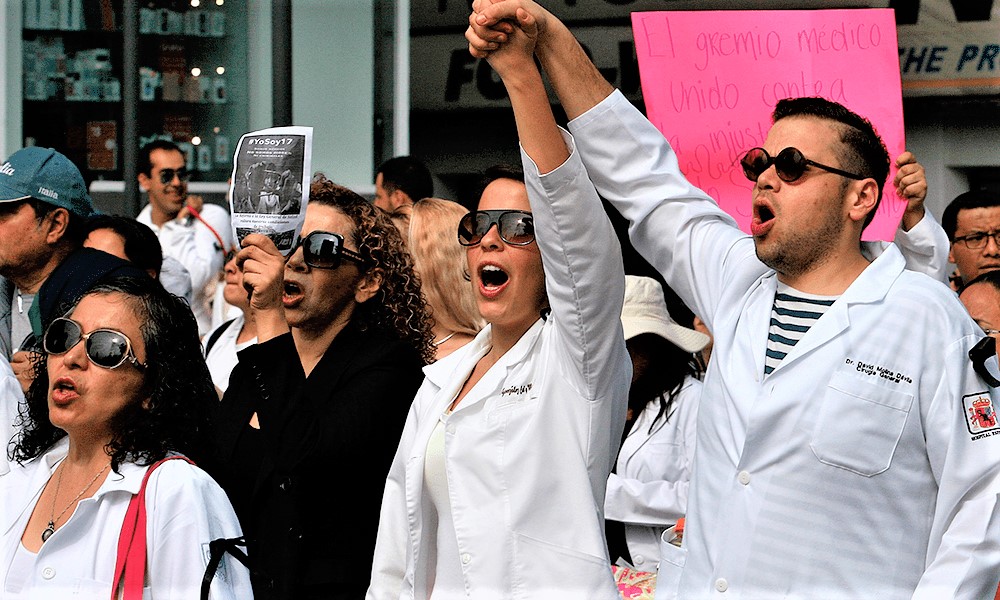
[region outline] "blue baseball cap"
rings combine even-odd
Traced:
[[[91,216],[95,211],[86,184],[79,170],[66,156],[51,148],[27,147],[19,150],[9,157],[0,167],[0,203],[33,198],[63,208],[82,217]]]

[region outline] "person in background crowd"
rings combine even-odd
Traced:
[[[430,324],[410,258],[400,236],[386,214],[359,195],[320,176],[314,179],[298,245],[286,260],[266,235],[248,234],[236,259],[243,271],[243,286],[252,291],[248,311],[255,321],[258,343],[240,351],[215,424],[216,466],[211,471],[232,498],[246,535],[255,595],[260,600],[295,598],[333,600],[362,598],[368,585],[365,565],[370,565],[378,524],[378,500],[414,393],[421,382],[423,365],[433,358]],[[330,474],[343,484],[331,486]]]
[[[0,587],[8,598],[116,597],[113,585],[118,540],[130,501],[152,463],[177,453],[197,459],[206,451],[210,407],[217,403],[199,348],[196,324],[187,306],[142,272],[138,276],[108,279],[86,293],[68,313],[52,321],[43,336],[46,360],[39,362],[34,382],[27,395],[25,421],[10,455],[15,462],[0,480],[0,506],[4,507],[4,526],[0,535]],[[207,563],[206,549],[214,539],[239,537],[239,522],[223,490],[201,469],[183,460],[170,460],[152,472],[146,489],[147,535],[147,594],[151,597],[198,597]],[[228,556],[223,564],[224,576],[213,579],[210,598],[250,598],[249,571]]]
[[[423,198],[433,196],[433,178],[425,164],[417,158],[412,156],[397,156],[382,163],[376,171],[374,204],[387,213],[391,213],[403,206],[410,205]]]
[[[953,288],[957,291],[965,284],[987,271],[1000,269],[1000,194],[984,191],[968,191],[957,196],[945,209],[942,216],[942,225],[950,241],[949,259],[956,267],[950,281]]]
[[[421,279],[421,285],[433,323],[435,359],[440,359],[472,340],[485,324],[478,310],[474,291],[469,282],[465,252],[455,235],[461,220],[469,211],[457,202],[438,198],[424,198],[411,205],[402,207],[392,214],[392,219],[402,234],[414,263],[414,268]]]
[[[186,187],[191,174],[186,168],[185,156],[177,145],[165,140],[156,140],[144,146],[139,153],[138,178],[139,186],[147,192],[149,202],[140,212],[136,219],[153,230],[159,239],[164,255],[176,259],[189,272],[193,293],[192,309],[199,324],[199,330],[203,336],[211,328],[211,303],[223,265],[226,249],[232,246],[232,229],[228,212],[224,207],[202,201],[201,197],[189,195]]]
[[[98,214],[88,218],[86,226],[86,236],[82,246],[98,249],[128,261],[149,273],[151,277],[159,280],[165,289],[185,299],[189,305],[193,302],[190,276],[184,266],[171,256],[163,256],[159,240],[151,229],[128,217],[117,215]]]
[[[574,152],[584,164],[575,173],[591,178],[601,195],[628,220],[630,241],[693,311],[703,318],[716,339],[700,402],[697,441],[682,547],[663,542],[656,582],[657,598],[708,598],[722,594],[738,598],[989,598],[995,593],[1000,575],[1000,438],[989,433],[998,423],[988,416],[1000,398],[975,372],[968,354],[983,334],[946,285],[909,270],[896,245],[861,245],[862,230],[875,214],[890,167],[889,153],[869,122],[841,105],[818,97],[779,100],[762,147],[749,149],[740,162],[753,187],[751,236],[744,233],[713,199],[686,181],[663,134],[605,80],[565,25],[531,0],[475,1],[467,35],[473,55],[488,58],[522,33],[536,40],[536,53],[568,117]],[[900,168],[896,189],[909,185],[911,175]]]
[[[980,326],[986,334],[995,337],[1000,337],[1000,270],[989,270],[981,273],[975,278],[966,283],[960,292],[959,298],[972,317]]]
[[[624,286],[622,247],[597,195],[556,124],[540,73],[528,51],[491,54],[490,65],[505,82],[514,112],[524,170],[490,169],[476,210],[464,216],[458,230],[459,241],[467,247],[468,269],[486,326],[473,341],[426,368],[424,382],[414,402],[385,487],[369,600],[474,598],[480,600],[515,598],[618,598],[605,543],[603,510],[606,484],[622,434],[630,369],[620,319]]]
[[[677,324],[669,314],[661,285],[653,278],[626,275],[625,299],[621,317],[626,341],[633,368],[625,430],[615,469],[609,478],[605,502],[606,531],[611,561],[643,571],[655,572],[659,557],[660,534],[685,515],[691,468],[693,462],[698,405],[702,388],[700,363],[695,354],[708,344],[709,336]]]
[[[76,166],[58,151],[36,147],[29,147],[16,151],[0,167],[0,293],[0,349],[5,357],[14,361],[26,360],[25,355],[16,356],[24,340],[34,332],[29,314],[36,294],[53,270],[70,254],[82,245],[85,219],[95,212],[83,178]]]
[[[225,276],[222,292],[222,299],[225,303],[238,309],[238,314],[229,320],[225,321],[205,336],[205,357],[217,391],[221,399],[228,387],[231,373],[238,362],[238,352],[256,343],[256,329],[253,312],[249,310],[249,298],[243,283],[243,274],[237,263],[235,250],[228,255],[224,270]]]

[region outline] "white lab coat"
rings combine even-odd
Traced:
[[[619,318],[625,290],[621,247],[593,188],[577,162],[575,169],[563,165],[543,177],[522,151],[537,241],[541,251],[551,312],[546,320],[539,319],[462,400],[456,411],[446,417],[445,454],[448,485],[466,594],[475,600],[540,598],[619,599],[604,541],[603,506],[606,484],[622,434],[631,369]],[[413,403],[386,485],[368,599],[427,599],[435,533],[424,529],[430,507],[423,488],[424,457],[431,432],[477,363],[489,350],[492,327],[488,325],[474,340],[461,349],[425,368],[426,378]]]
[[[642,571],[655,571],[658,565],[660,537],[663,531],[674,524],[686,511],[690,476],[695,447],[696,422],[702,387],[702,382],[688,375],[675,399],[670,419],[666,422],[661,418],[649,433],[660,408],[659,402],[649,402],[640,413],[624,441],[618,455],[616,472],[609,476],[605,502],[605,518],[624,523],[626,540],[633,567]]]
[[[982,334],[947,286],[905,269],[900,252],[890,244],[814,325],[767,379],[762,378],[769,320],[776,287],[776,274],[757,260],[753,243],[714,202],[684,179],[663,136],[617,92],[570,124],[586,167],[599,191],[630,221],[630,239],[714,334],[714,349],[704,384],[683,549],[663,543],[656,597],[669,598],[679,588],[679,598],[961,598],[992,598],[1000,578],[1000,525],[996,503],[1000,486],[1000,439],[996,425],[983,429],[967,417],[974,401],[997,407],[997,395],[974,373],[967,352]]]
[[[10,465],[7,452],[11,441],[17,436],[18,431],[17,422],[24,403],[24,395],[7,359],[0,352],[0,477],[10,470]]]
[[[164,257],[171,257],[181,263],[190,275],[193,299],[192,309],[198,322],[200,335],[206,334],[211,327],[211,305],[228,248],[233,245],[231,221],[227,209],[215,204],[205,203],[199,214],[220,236],[224,245],[220,247],[218,239],[205,224],[194,218],[189,225],[172,219],[159,228],[152,222],[151,206],[147,204],[135,219],[149,227],[158,235]]]
[[[63,438],[44,454],[22,465],[13,464],[10,472],[0,477],[0,584],[0,598],[6,600],[80,598],[105,600],[110,597],[119,537],[129,501],[138,491],[147,468],[128,463],[121,465],[121,475],[111,472],[94,496],[82,500],[66,521],[42,546],[35,558],[35,565],[20,593],[8,589],[6,578],[22,535],[39,496],[58,463],[67,453],[69,439]],[[143,596],[183,600],[198,598],[209,555],[208,543],[217,538],[232,538],[242,535],[239,523],[226,494],[204,471],[182,460],[171,460],[158,467],[150,477],[146,491],[147,525],[147,587]],[[211,588],[211,598],[241,600],[252,598],[248,569],[227,554],[220,566]]]

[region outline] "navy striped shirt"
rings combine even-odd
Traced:
[[[840,296],[821,296],[803,293],[779,282],[772,309],[765,361],[765,377],[775,370],[779,364],[811,327]]]

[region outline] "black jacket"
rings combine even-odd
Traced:
[[[413,398],[423,378],[421,357],[411,346],[374,331],[361,332],[352,323],[338,335],[307,380],[289,333],[241,351],[215,422],[216,454],[209,469],[230,496],[242,524],[253,566],[253,587],[257,600],[301,598],[362,598],[368,585],[385,480]],[[248,424],[254,411],[258,414],[260,431],[251,431]]]

